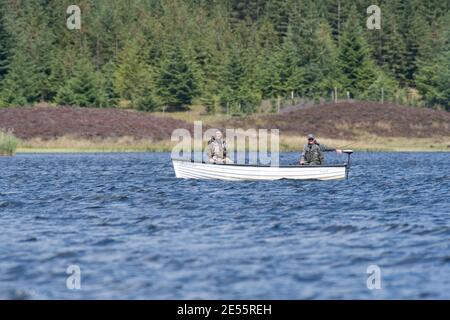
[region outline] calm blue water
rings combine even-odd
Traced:
[[[450,153],[361,153],[354,156],[354,166],[349,181],[327,182],[280,181],[276,182],[223,182],[185,181],[175,179],[169,154],[21,155],[12,158],[0,158],[0,298],[63,299],[295,299],[371,299],[450,298]],[[367,287],[367,267],[377,264],[381,271],[381,290],[370,291]],[[79,265],[81,272],[81,290],[68,290],[66,269],[71,265]],[[293,163],[296,158],[296,154],[283,154],[283,163]],[[334,163],[338,159],[333,155],[328,159]]]

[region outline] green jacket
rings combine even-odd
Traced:
[[[225,141],[212,140],[208,145],[207,148],[207,153],[209,160],[214,159],[222,160],[226,158],[227,154],[226,145]]]
[[[334,151],[337,149],[327,147],[327,146],[316,143],[316,144],[309,145],[311,144],[305,144],[303,152],[300,160],[305,162],[305,165],[324,165],[325,163],[324,156],[324,152],[329,152]]]

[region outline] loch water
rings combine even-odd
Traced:
[[[355,153],[349,181],[299,181],[249,182],[199,181],[175,179],[169,153],[132,153],[128,154],[20,154],[15,157],[0,158],[0,298],[5,299],[389,299],[450,299],[450,153]],[[286,153],[281,155],[281,162],[287,164],[296,162],[298,154]],[[374,276],[380,281],[381,289],[369,290]],[[328,156],[329,164],[346,160],[333,154]],[[79,276],[81,290],[73,289],[73,276]]]

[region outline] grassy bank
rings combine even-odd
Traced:
[[[175,144],[169,140],[155,141],[143,139],[139,140],[129,137],[117,139],[98,139],[91,140],[68,137],[63,137],[52,140],[43,140],[38,138],[21,141],[17,152],[22,153],[76,153],[80,152],[84,153],[107,152],[170,152]],[[338,148],[375,152],[379,151],[400,152],[414,151],[415,152],[450,152],[450,137],[417,138],[387,137],[366,136],[357,138],[353,140],[333,139],[324,138],[319,140],[321,143]],[[304,137],[280,136],[280,151],[285,152],[290,151],[299,152],[306,141]]]
[[[85,139],[68,136],[55,139],[47,139],[35,138],[21,141],[21,142],[16,152],[23,153],[70,153],[125,152],[164,152],[172,149],[171,141],[155,141],[148,139],[136,139],[132,137],[123,137],[115,139],[111,138],[101,139]]]
[[[0,130],[0,156],[11,156],[15,154],[19,141],[11,132],[7,131]]]
[[[365,136],[356,138],[354,140],[332,139],[325,138],[320,139],[320,143],[330,146],[342,149],[351,149],[357,151],[382,152],[450,152],[450,137],[413,138]],[[285,151],[297,151],[305,142],[305,138],[293,137],[281,137],[280,142],[281,149]]]
[[[149,113],[117,109],[106,109],[63,107],[15,108],[0,109],[0,128],[12,128],[16,137],[20,138],[17,152],[128,152],[171,151],[175,144],[169,140],[174,130],[181,129],[193,132],[193,121],[202,121],[204,133],[208,128],[246,129],[250,130],[267,129],[280,129],[280,151],[298,151],[302,149],[307,134],[314,133],[319,137],[320,142],[334,147],[352,149],[359,151],[450,151],[450,112],[363,101],[356,101],[316,106],[300,106],[275,114],[260,113],[249,116],[233,117],[222,114],[208,115],[202,106],[196,106],[187,112],[149,114]]]

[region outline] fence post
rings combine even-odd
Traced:
[[[281,100],[279,96],[278,95],[277,99],[278,113],[280,113],[281,105],[281,101],[279,100]]]

